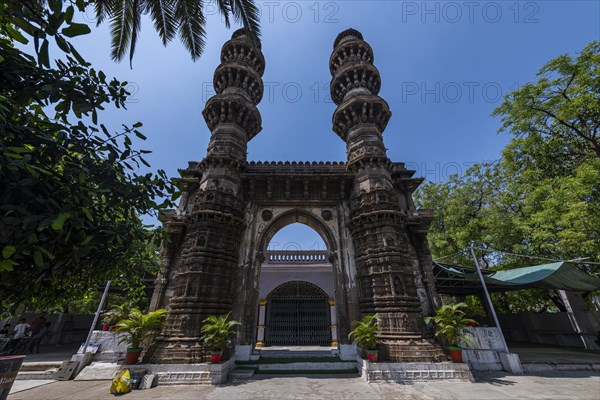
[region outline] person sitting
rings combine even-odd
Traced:
[[[26,337],[31,325],[27,324],[27,323],[25,318],[21,318],[19,321],[19,324],[16,325],[14,329],[14,335],[12,340],[10,340],[6,347],[10,353],[14,353],[18,350],[18,346],[22,339]]]
[[[6,337],[10,336],[11,325],[10,323],[6,323],[3,327],[3,329],[0,329],[0,338]]]
[[[0,352],[4,351],[4,350],[9,342],[11,337],[11,333],[10,335],[12,324],[8,323],[4,325],[4,326],[0,331]]]

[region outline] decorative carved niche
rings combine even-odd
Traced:
[[[387,247],[394,247],[396,246],[396,242],[394,236],[390,234],[385,236],[384,242]]]
[[[399,276],[394,276],[392,279],[393,288],[394,290],[394,294],[397,296],[401,296],[405,294],[405,288],[404,284],[402,280]]]
[[[207,242],[207,235],[204,233],[200,233],[196,239],[195,245],[198,247],[205,247]]]

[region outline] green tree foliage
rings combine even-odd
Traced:
[[[435,216],[429,237],[434,258],[456,253],[473,244],[481,249],[478,255],[485,266],[497,268],[512,268],[542,262],[495,252],[491,249],[556,259],[573,259],[590,256],[589,262],[600,262],[600,159],[598,129],[600,125],[600,42],[595,41],[585,47],[577,57],[564,55],[552,60],[540,70],[538,82],[525,85],[507,96],[493,114],[502,118],[501,131],[509,131],[515,136],[503,150],[502,157],[498,162],[476,165],[461,176],[455,175],[445,182],[427,184],[417,193],[417,203],[424,208],[433,208]],[[500,304],[511,305],[513,311],[535,310],[540,311],[547,309],[552,303],[540,299],[540,290],[501,295]],[[467,252],[446,260],[465,264],[471,262]],[[581,265],[594,275],[598,273],[597,265]]]
[[[557,159],[567,162],[566,168],[570,168],[579,164],[581,160],[592,157],[600,160],[600,41],[593,41],[583,49],[577,57],[562,55],[550,61],[538,73],[539,78],[537,82],[527,84],[507,96],[503,104],[494,111],[494,115],[501,117],[502,123],[501,131],[508,131],[520,139],[512,144],[514,155],[522,155],[521,169],[526,169],[540,162],[542,167],[547,173],[554,170]],[[556,172],[561,175],[566,172],[559,168]]]
[[[110,24],[112,40],[112,59],[121,61],[129,49],[130,63],[133,57],[141,24],[141,15],[148,15],[154,23],[154,27],[165,46],[178,34],[182,42],[194,60],[198,59],[204,50],[206,37],[204,7],[210,2],[202,0],[94,0],[98,24],[108,19]],[[226,26],[230,28],[230,17],[237,23],[241,22],[256,44],[260,34],[259,18],[260,12],[253,0],[215,0],[215,5],[223,18]]]
[[[139,286],[138,279],[155,260],[156,253],[151,246],[153,235],[142,223],[141,216],[171,205],[169,200],[163,200],[168,193],[175,193],[164,173],[141,173],[140,167],[149,166],[142,156],[148,151],[136,150],[132,143],[133,138],[145,139],[138,123],[114,133],[99,122],[99,113],[107,106],[124,107],[127,98],[126,83],[107,78],[102,71],[97,71],[78,54],[68,39],[91,31],[86,25],[73,22],[74,11],[85,9],[86,1],[77,1],[64,6],[61,0],[44,2],[18,1],[0,4],[0,301],[4,310],[24,303],[39,308],[63,305],[111,279],[118,285]],[[50,40],[61,50],[60,57],[52,62],[49,53]],[[22,49],[32,47],[35,52],[34,57]]]

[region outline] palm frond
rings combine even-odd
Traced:
[[[178,2],[175,12],[175,18],[179,26],[179,35],[184,45],[191,55],[194,61],[200,57],[204,50],[206,33],[204,28],[206,20],[202,10],[202,0],[183,0]]]
[[[260,26],[259,22],[260,18],[260,12],[257,6],[255,5],[253,0],[229,0],[231,12],[236,21],[241,21],[245,28],[253,44],[257,46],[260,39]]]
[[[134,0],[134,11],[132,17],[131,39],[130,48],[130,67],[132,67],[132,63],[133,57],[135,50],[138,35],[141,25],[141,21],[142,5],[139,0]]]
[[[110,16],[112,14],[111,9],[116,1],[110,0],[96,0],[94,3],[94,10],[96,15],[97,25],[98,26],[104,21],[106,17]]]
[[[216,3],[219,11],[222,16],[223,16],[225,25],[228,29],[230,28],[230,24],[229,15],[231,13],[231,9],[230,0],[215,0]]]
[[[177,25],[175,18],[175,0],[145,0],[147,4],[149,14],[154,23],[154,25],[162,41],[164,46],[175,36]]]
[[[123,57],[131,39],[132,25],[134,9],[134,0],[120,0],[114,2],[110,10],[111,16],[110,26],[112,39],[112,43],[111,56],[113,60],[118,61],[122,60]]]

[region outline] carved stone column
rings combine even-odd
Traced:
[[[200,342],[202,322],[208,315],[221,315],[231,311],[238,272],[239,248],[245,227],[245,202],[242,196],[240,171],[245,168],[247,143],[261,130],[261,117],[256,105],[260,102],[263,92],[262,76],[265,65],[264,58],[259,48],[255,48],[242,30],[237,30],[222,48],[221,62],[214,75],[215,96],[208,100],[202,114],[211,133],[206,157],[199,163],[190,163],[190,167],[182,172],[186,185],[186,206],[180,208],[180,218],[185,226],[185,235],[180,252],[181,264],[171,274],[171,283],[174,293],[168,306],[169,312],[163,331],[148,352],[147,361],[154,363],[200,363],[208,360],[208,353]]]
[[[391,116],[388,104],[378,95],[381,85],[379,73],[373,64],[373,50],[358,31],[349,29],[338,35],[334,43],[334,49],[330,59],[331,83],[331,97],[338,106],[333,116],[333,130],[346,142],[348,167],[355,177],[353,192],[350,201],[350,228],[354,243],[360,306],[362,314],[378,314],[381,320],[380,325],[379,349],[381,360],[409,362],[414,361],[440,361],[446,359],[441,350],[424,339],[421,330],[421,303],[417,293],[413,264],[417,262],[407,234],[407,211],[401,208],[400,197],[394,186],[391,174],[393,165],[387,156],[382,134]]]

